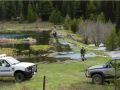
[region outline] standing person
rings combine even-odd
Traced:
[[[80,50],[82,61],[86,60],[85,59],[85,55],[86,51],[82,46],[82,49]]]
[[[56,26],[56,24],[53,29],[53,37],[56,38],[57,38]]]
[[[55,31],[53,31],[53,37],[56,38],[57,36],[57,32]]]

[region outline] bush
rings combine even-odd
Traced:
[[[16,55],[16,49],[14,48],[0,48],[0,54],[4,54],[12,56]]]
[[[31,53],[33,53],[35,55],[48,53],[48,51],[53,47],[49,45],[31,45],[30,47]]]
[[[65,18],[64,23],[64,28],[67,30],[69,30],[71,25],[71,19],[68,14]]]
[[[71,23],[71,29],[73,33],[77,32],[78,28],[78,22],[79,24],[78,20],[74,19],[73,19]]]

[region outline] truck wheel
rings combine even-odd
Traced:
[[[103,79],[102,75],[98,74],[94,74],[92,77],[92,83],[97,84],[103,84],[104,83],[104,79]]]
[[[15,78],[16,82],[22,82],[25,78],[23,73],[21,72],[19,72],[15,74]]]

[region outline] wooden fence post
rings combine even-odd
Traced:
[[[44,76],[43,79],[43,90],[45,90],[46,78],[46,76]]]

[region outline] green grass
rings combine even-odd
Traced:
[[[108,62],[108,58],[102,57],[93,57],[95,58],[90,58],[86,61],[72,61],[68,60],[63,62],[59,62],[46,64],[42,63],[38,63],[38,72],[30,81],[26,81],[21,83],[15,83],[10,81],[14,79],[8,79],[0,78],[0,90],[24,90],[23,88],[25,88],[25,90],[38,90],[42,90],[42,81],[44,74],[46,77],[46,90],[67,90],[69,88],[75,88],[79,86],[80,85],[82,89],[70,89],[73,90],[88,90],[88,87],[88,86],[91,87],[89,90],[93,90],[92,88],[95,90],[99,90],[99,88],[107,88],[112,88],[112,85],[107,85],[103,86],[99,85],[98,86],[91,84],[91,79],[86,78],[84,73],[86,68],[92,65],[101,64],[106,62],[107,60]],[[107,89],[103,89],[105,90]],[[2,82],[3,81],[5,82]]]
[[[20,24],[20,23],[13,21],[15,22],[10,21],[12,22],[3,22],[0,27],[1,31],[2,29],[5,30],[13,31],[16,30],[14,31],[19,30],[23,30],[26,29],[24,30],[29,29],[42,28],[50,28],[54,25],[52,23],[46,22],[42,22],[28,23],[24,23]]]

